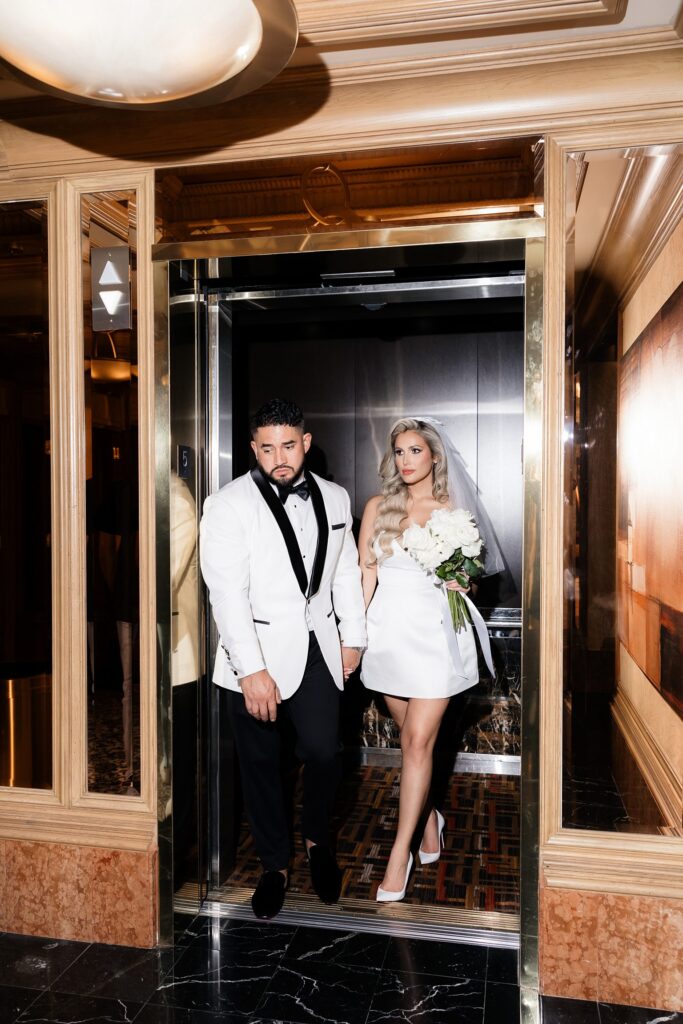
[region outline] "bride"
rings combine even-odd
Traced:
[[[478,683],[478,659],[472,624],[458,633],[454,632],[444,587],[466,593],[470,590],[454,581],[444,584],[421,568],[402,546],[403,533],[413,524],[424,526],[436,509],[466,507],[476,519],[486,547],[485,573],[490,574],[505,567],[490,522],[465,465],[441,424],[427,418],[402,418],[392,427],[386,452],[379,467],[383,492],[368,501],[362,518],[359,545],[368,630],[368,647],[363,660],[361,680],[368,689],[382,693],[400,731],[402,756],[398,829],[376,900],[383,902],[403,900],[413,862],[410,842],[425,809],[429,811],[418,854],[421,865],[438,860],[443,846],[444,818],[438,808],[428,808],[434,744],[450,697]],[[467,601],[489,668],[493,672],[487,631],[479,612]]]

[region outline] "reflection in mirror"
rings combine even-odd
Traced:
[[[0,204],[0,538],[2,555],[0,583],[0,786],[48,789],[52,787],[52,647],[50,423],[47,255],[47,201],[41,200]]]
[[[683,836],[683,475],[680,471],[680,446],[683,435],[683,230],[679,200],[683,183],[682,147],[661,146],[581,153],[569,162],[569,202],[575,201],[574,230],[568,233],[564,536],[565,542],[563,827]]]
[[[83,240],[84,349],[86,461],[88,712],[88,790],[116,794],[137,795],[140,791],[139,697],[138,428],[138,399],[135,264],[136,244],[136,207],[134,190],[84,195],[81,201]]]

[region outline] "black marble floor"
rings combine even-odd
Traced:
[[[518,1024],[517,953],[507,950],[277,925],[179,916],[174,949],[144,950],[0,934],[0,1024],[86,1024],[238,1024],[489,1024]],[[683,1014],[544,998],[541,1010],[543,1024],[683,1024]]]

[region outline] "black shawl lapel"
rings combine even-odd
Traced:
[[[326,510],[322,494],[316,480],[309,471],[305,471],[305,477],[309,486],[310,495],[318,526],[318,538],[312,574],[308,591],[309,597],[317,593],[321,582],[326,556],[329,530]]]
[[[278,496],[259,468],[255,467],[251,472],[251,476],[271,511],[279,527],[285,542],[294,573],[302,593],[306,596],[309,590],[307,574],[295,534],[283,505]],[[312,582],[318,567],[318,557],[316,552]],[[316,514],[320,531],[320,521],[316,507]],[[322,503],[322,498],[316,484],[316,489]],[[320,548],[320,532],[319,533],[318,551]],[[325,527],[327,531],[327,523],[325,518]],[[319,574],[322,575],[322,567]]]

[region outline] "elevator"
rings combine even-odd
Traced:
[[[524,566],[525,463],[523,445],[530,324],[537,330],[539,309],[529,304],[529,253],[537,269],[542,251],[542,221],[509,221],[478,231],[451,226],[441,231],[360,232],[301,240],[277,239],[157,247],[158,334],[158,359],[168,361],[157,385],[169,415],[165,434],[158,434],[168,454],[167,478],[158,474],[157,486],[168,486],[169,575],[168,616],[169,722],[165,723],[173,777],[165,835],[173,857],[164,883],[177,908],[236,917],[250,917],[249,896],[260,873],[242,817],[238,767],[232,745],[223,691],[210,682],[217,638],[192,546],[177,538],[197,532],[203,498],[250,469],[248,417],[269,397],[289,397],[302,407],[313,439],[308,468],[345,487],[357,525],[367,500],[380,489],[377,472],[391,424],[401,415],[433,415],[448,429],[484,499],[505,556],[506,571],[481,582],[476,601],[489,627],[496,667],[495,680],[482,668],[479,686],[452,701],[440,734],[435,763],[435,795],[448,805],[453,855],[386,914],[373,899],[381,879],[395,815],[400,754],[398,733],[380,697],[365,690],[355,676],[346,687],[342,707],[345,778],[338,802],[337,851],[346,876],[340,904],[324,908],[308,888],[298,835],[293,848],[292,881],[282,921],[516,946],[520,929],[520,873],[521,787],[535,784],[522,773]],[[285,766],[296,806],[296,764]],[[176,672],[182,643],[195,657]],[[189,577],[196,599],[181,605]]]

